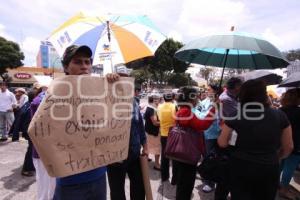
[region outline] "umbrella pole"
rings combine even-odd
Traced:
[[[109,43],[110,55],[111,70],[111,73],[114,73],[114,69],[113,65],[112,56],[111,41],[111,39],[110,26],[109,21],[106,21],[107,25],[107,34]]]
[[[219,90],[221,90],[222,86],[222,84],[224,72],[226,65],[228,55],[229,51],[229,49],[226,49],[226,51],[224,61],[223,67],[222,71],[221,78],[219,85]]]

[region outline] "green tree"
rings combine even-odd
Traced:
[[[230,69],[225,69],[224,76],[232,77],[241,75],[241,74],[251,70],[247,69],[236,69],[228,68]]]
[[[220,77],[217,77],[209,79],[208,83],[210,86],[210,84],[219,86],[221,80]],[[221,87],[225,87],[227,82],[228,81],[230,77],[229,76],[225,76],[224,78],[223,76],[222,85]]]
[[[22,60],[24,60],[24,56],[23,51],[22,53],[18,44],[12,41],[9,41],[4,38],[0,36],[0,75],[4,81],[7,81],[9,77],[7,75],[7,68],[16,68],[23,65]]]
[[[134,77],[136,82],[142,85],[145,84],[150,83],[153,78],[153,73],[149,70],[151,66],[151,63],[153,59],[152,57],[146,57],[126,64],[126,67],[129,68],[133,69],[131,73],[131,76]]]
[[[172,39],[166,39],[157,50],[153,57],[148,57],[137,60],[126,64],[126,67],[134,69],[133,71],[143,69],[147,75],[148,80],[147,81],[151,80],[157,83],[161,86],[162,84],[166,84],[173,75],[173,73],[184,73],[187,69],[189,65],[184,62],[178,60],[173,56],[177,50],[183,46],[183,43],[177,42]],[[134,74],[139,72],[134,72],[133,76],[135,76]]]
[[[199,73],[197,75],[203,78],[207,81],[215,75],[215,69],[210,67],[202,67],[204,68],[200,68]]]
[[[142,85],[142,84],[146,83],[150,78],[151,80],[151,75],[148,71],[146,67],[140,69],[136,69],[132,70],[131,75],[131,76],[135,78],[135,82]]]
[[[175,73],[171,75],[168,81],[169,85],[171,85],[177,88],[181,87],[182,86],[194,85],[195,86],[197,85],[197,81],[196,83],[191,77],[190,74],[186,73]]]
[[[175,52],[180,49],[183,45],[182,43],[175,41],[172,39],[166,39],[162,44],[157,50],[154,57],[153,61],[151,64],[151,71],[155,73],[156,74],[155,78],[156,78],[158,82],[162,83],[163,82],[170,77],[171,73],[182,73],[186,71],[189,65],[184,62],[180,61],[175,58],[174,57]]]

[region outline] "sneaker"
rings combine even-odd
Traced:
[[[202,191],[206,193],[210,193],[213,189],[211,186],[207,185],[205,185],[202,189]]]
[[[30,177],[35,175],[35,172],[33,171],[23,171],[22,170],[21,175],[25,176]]]

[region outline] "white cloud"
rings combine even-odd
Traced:
[[[179,18],[177,27],[182,31],[179,32],[185,33],[186,38],[195,37],[199,37],[204,35],[216,33],[229,31],[231,26],[238,26],[249,17],[245,8],[245,5],[241,2],[226,0],[195,1],[193,0],[185,0],[184,2],[182,11]]]
[[[1,36],[8,40],[15,41],[14,37],[8,34],[5,29],[7,28],[2,24],[0,24],[0,36]]]
[[[280,36],[278,36],[282,41],[282,43],[281,50],[285,50],[283,51],[294,49],[299,49],[300,47],[300,38],[299,40],[300,27],[298,26],[296,26],[296,27],[289,30],[287,30],[280,34]]]
[[[263,37],[267,40],[273,44],[281,51],[285,51],[297,48],[300,48],[300,43],[299,36],[300,28],[296,27],[290,30],[284,30],[286,31],[278,30],[277,28],[276,32],[272,29],[268,27],[269,28],[266,28],[262,34]]]
[[[170,38],[175,39],[173,40],[177,41],[181,42],[182,40],[182,35],[178,32],[174,30],[173,30],[169,32],[167,37]]]
[[[103,0],[99,1],[91,0],[50,0],[28,0],[24,1],[16,0],[4,1],[0,8],[1,15],[0,30],[0,35],[5,36],[12,39],[16,38],[23,43],[25,49],[25,42],[28,38],[43,39],[47,38],[53,30],[80,11],[98,15],[110,13],[117,14],[143,14],[148,15],[161,31],[163,33],[177,40],[183,40],[183,42],[187,42],[205,35],[229,31],[230,27],[234,25],[237,31],[243,31],[263,35],[281,50],[295,49],[300,47],[299,33],[300,29],[297,25],[300,21],[298,14],[297,5],[300,5],[297,0],[283,1],[275,0],[271,3],[267,0],[255,0],[251,1],[239,0],[153,0],[149,1],[145,0]],[[37,56],[24,50],[26,54],[26,59],[25,64],[31,64],[33,59]],[[35,49],[30,50],[37,52],[39,47],[30,47]],[[20,31],[25,39],[20,39]],[[31,63],[26,63],[29,59]],[[13,13],[19,13],[15,16]]]
[[[131,0],[127,1],[119,0],[102,0],[101,2],[92,0],[87,0],[83,2],[82,0],[75,0],[71,2],[67,0],[53,0],[49,1],[35,0],[29,0],[23,1],[15,0],[11,0],[2,7],[0,7],[0,12],[10,21],[14,23],[9,25],[13,26],[12,31],[19,37],[16,32],[21,30],[24,31],[24,35],[25,39],[22,41],[26,58],[24,63],[27,65],[32,65],[37,56],[32,52],[38,52],[38,48],[36,45],[26,45],[31,38],[39,38],[42,40],[48,37],[50,33],[61,25],[67,20],[81,11],[92,14],[98,15],[110,13],[115,14],[145,14],[152,18],[153,14],[159,22],[168,20],[168,13],[164,10],[173,6],[173,7],[177,5],[170,4],[170,0],[153,0],[148,2],[137,0]],[[15,17],[7,10],[11,10],[13,8],[15,13],[19,13],[18,17]],[[160,28],[160,24],[155,23]],[[26,50],[26,46],[30,47]],[[34,10],[32,6],[32,5],[34,5]]]
[[[271,28],[266,28],[264,32],[263,31],[262,36],[274,45],[279,48],[283,46],[284,41],[273,32]]]
[[[25,65],[34,66],[36,66],[36,57],[39,50],[40,42],[42,40],[32,37],[26,37],[23,43],[22,44],[22,49],[24,53],[25,57],[25,62],[24,60]]]

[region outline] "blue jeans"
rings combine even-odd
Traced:
[[[106,177],[104,174],[101,178],[91,182],[72,185],[56,185],[53,200],[106,200]]]
[[[280,184],[283,186],[288,186],[294,173],[295,169],[296,169],[300,162],[300,155],[295,154],[291,154],[290,156],[283,160],[281,165],[282,169],[282,175]]]
[[[217,139],[205,139],[206,157],[207,156],[208,156],[213,153],[216,153],[217,151],[218,144],[217,143]],[[213,188],[215,187],[215,183],[213,181],[203,180],[203,181],[205,185],[209,185],[212,189]]]

